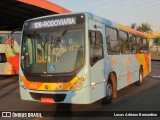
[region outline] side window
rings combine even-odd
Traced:
[[[89,33],[90,47],[90,62],[92,67],[96,62],[97,62],[104,57],[103,54],[103,48],[102,35],[100,31],[90,31]]]
[[[129,34],[129,40],[131,48],[131,52],[132,54],[136,54],[136,36],[132,34]]]
[[[17,43],[20,45],[21,37],[21,33],[16,33],[12,34],[12,37],[16,38]]]
[[[115,29],[108,27],[106,27],[106,38],[107,48],[108,54],[112,55],[115,54],[119,54],[120,52],[119,44],[118,35],[118,31]]]
[[[143,49],[142,47],[143,53],[148,53],[149,51],[149,44],[147,39],[145,38],[143,38],[142,41]]]
[[[5,44],[6,40],[8,39],[8,35],[6,34],[0,34],[0,44]]]
[[[143,53],[143,48],[142,37],[137,36],[137,53]]]
[[[4,63],[7,62],[6,58],[5,53],[0,53],[0,63]]]
[[[128,33],[123,31],[119,31],[119,36],[121,43],[120,47],[121,45],[121,53],[124,54],[129,54],[130,52],[130,48],[128,38]]]

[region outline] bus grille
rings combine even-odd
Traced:
[[[31,97],[36,100],[39,100],[40,102],[41,98],[51,98],[56,102],[60,102],[64,101],[65,97],[66,99],[66,94],[48,94],[40,93],[36,93],[30,92]]]
[[[45,82],[49,83],[60,82],[68,82],[74,78],[73,76],[71,77],[65,77],[61,76],[55,77],[41,77],[39,76],[35,77],[31,77],[27,76],[27,80],[33,82],[40,82],[44,83]]]

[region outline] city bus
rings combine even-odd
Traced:
[[[117,91],[134,83],[139,86],[143,84],[143,79],[151,70],[150,55],[148,39],[147,35],[107,19],[98,16],[91,13],[71,13],[67,14],[51,15],[27,20],[24,24],[22,31],[22,36],[20,62],[19,85],[20,83],[20,95],[22,100],[35,101],[45,103],[59,103],[82,104],[89,104],[98,101],[103,104],[110,103],[112,100],[117,98]]]
[[[20,45],[19,47],[21,36],[21,32],[19,31],[0,31],[0,55],[1,59],[0,64],[0,76],[5,75],[18,75],[19,73],[19,59]],[[14,44],[14,48],[13,46],[12,44]]]

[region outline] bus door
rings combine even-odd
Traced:
[[[105,86],[106,85],[102,84],[105,78],[104,75],[104,56],[103,43],[104,25],[98,22],[92,21],[94,20],[89,20],[89,45],[90,67],[90,76],[92,88],[92,100],[94,101],[105,96],[104,90]],[[98,94],[99,93],[101,94]]]

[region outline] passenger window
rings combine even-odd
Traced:
[[[106,36],[107,50],[108,54],[112,55],[117,54],[121,53],[120,52],[119,44],[118,35],[118,31],[116,29],[108,27],[106,27]]]
[[[143,53],[143,48],[142,37],[137,36],[137,53]]]
[[[129,34],[129,40],[131,48],[131,52],[132,54],[136,54],[136,36],[133,34]]]
[[[141,52],[146,53],[150,52],[149,51],[149,44],[146,38],[143,38],[142,41],[143,43],[142,44],[143,48],[142,49],[143,51]]]
[[[123,31],[119,31],[119,36],[121,43],[121,53],[124,54],[129,54],[130,52],[130,47],[128,39],[128,33]]]

